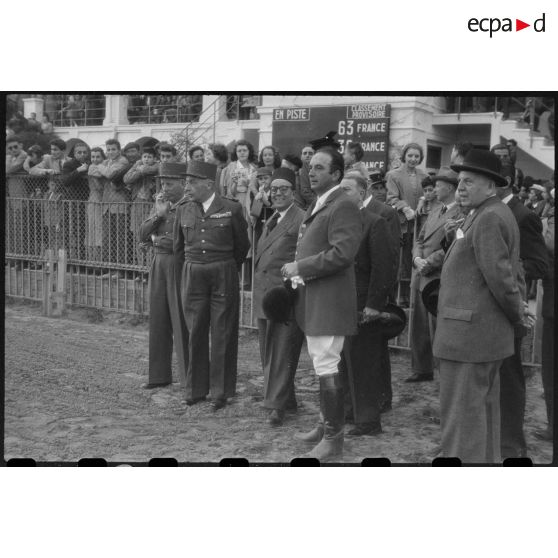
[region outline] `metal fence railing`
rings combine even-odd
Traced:
[[[47,291],[53,285],[64,289],[65,302],[69,305],[145,315],[149,313],[148,274],[152,256],[150,250],[140,246],[138,231],[139,225],[150,213],[153,203],[140,200],[121,202],[93,201],[86,178],[75,184],[72,190],[63,185],[62,178],[56,175],[50,178],[25,175],[12,175],[7,177],[7,191],[5,227],[5,296],[45,302],[50,299]],[[242,267],[240,275],[240,327],[257,328],[253,305],[254,273],[254,258],[250,258]],[[540,327],[531,330],[523,340],[522,355],[524,364],[535,365],[540,364]],[[399,349],[409,349],[410,332],[408,326],[399,337],[392,340],[390,346]],[[256,245],[256,227],[250,227],[252,246]],[[410,322],[413,301],[406,311]],[[541,290],[539,285],[537,297],[540,303]],[[396,291],[401,292],[401,284]]]

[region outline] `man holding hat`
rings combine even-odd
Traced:
[[[380,216],[387,222],[391,247],[395,256],[392,260],[394,277],[397,277],[399,268],[399,254],[401,239],[401,228],[397,211],[386,203],[386,183],[383,172],[379,169],[375,169],[369,174],[370,182],[366,196],[363,202],[363,207],[373,214]],[[389,411],[392,407],[392,382],[388,338],[384,336],[380,339],[382,368],[381,375],[381,412]],[[396,284],[394,284],[389,295],[390,301],[395,301],[396,295]],[[349,172],[344,176],[349,177],[353,174]]]
[[[184,315],[189,333],[189,361],[186,386],[187,404],[194,404],[205,399],[207,394],[211,394],[214,411],[224,407],[228,398],[235,395],[237,372],[239,303],[239,287],[238,270],[246,258],[250,244],[242,208],[237,202],[220,197],[215,190],[216,165],[193,160],[188,166],[185,199],[179,204],[174,229],[174,251],[178,265],[182,265],[181,292]],[[210,330],[211,334],[211,354],[209,347]]]
[[[318,443],[307,456],[319,459],[328,459],[341,456],[343,451],[344,427],[343,391],[338,366],[345,336],[357,334],[357,311],[354,260],[362,234],[362,221],[357,207],[340,188],[344,170],[343,156],[335,149],[326,147],[319,150],[311,159],[309,175],[311,186],[318,198],[307,211],[300,229],[295,261],[283,265],[282,272],[284,277],[303,281],[295,305],[296,319],[306,336],[309,351],[320,385],[320,404],[322,419],[314,430],[299,439]]]
[[[500,412],[499,371],[502,361],[514,353],[514,329],[522,325],[526,313],[518,285],[519,269],[519,231],[512,212],[496,195],[496,186],[507,183],[501,175],[501,163],[497,156],[487,151],[472,149],[464,158],[463,163],[450,167],[459,174],[458,193],[462,206],[470,211],[462,226],[456,230],[455,239],[447,251],[442,269],[437,318],[438,322],[434,340],[433,353],[440,361],[440,415],[442,435],[442,454],[446,457],[457,457],[467,463],[500,463]]]
[[[272,288],[284,285],[281,269],[284,263],[293,261],[295,256],[298,232],[305,213],[294,204],[294,190],[296,182],[296,174],[289,168],[278,168],[272,174],[270,188],[270,194],[272,205],[275,211],[265,224],[257,246],[255,257],[254,310],[258,325],[260,351],[264,376],[264,407],[271,410],[268,421],[274,427],[282,424],[286,409],[297,407],[294,392],[294,380],[304,336],[294,317],[294,308],[290,312],[290,317],[287,323],[277,321],[265,315],[261,302]]]
[[[444,224],[449,219],[457,219],[461,217],[461,209],[456,202],[455,197],[458,181],[458,174],[449,167],[442,167],[433,178],[435,196],[440,204],[430,212],[424,225],[418,235],[413,250],[413,273],[411,286],[412,290],[413,309],[411,321],[410,338],[412,375],[404,381],[413,382],[433,380],[433,368],[432,343],[436,326],[435,317],[429,314],[421,298],[421,294],[425,286],[434,279],[439,279],[445,254],[441,244],[444,237]]]
[[[187,165],[180,163],[161,163],[159,170],[161,190],[157,196],[151,216],[139,226],[139,239],[143,244],[152,246],[153,258],[149,275],[150,288],[149,313],[149,370],[148,383],[141,386],[145,389],[163,387],[172,383],[172,360],[173,344],[176,350],[180,385],[186,388],[186,378],[188,346],[188,333],[181,308],[179,287],[180,271],[176,266],[173,250],[173,232],[178,202],[182,199]]]
[[[344,345],[340,368],[345,384],[349,389],[345,391],[345,400],[351,410],[355,425],[346,435],[351,436],[376,435],[382,432],[380,415],[383,395],[382,391],[383,353],[387,340],[383,330],[383,322],[390,314],[385,312],[390,293],[396,281],[396,267],[394,263],[399,256],[390,243],[388,224],[383,218],[365,209],[362,203],[367,189],[367,183],[359,171],[353,171],[344,177],[340,186],[360,210],[363,227],[363,232],[355,259],[355,267],[357,306],[360,315],[358,333],[354,336],[346,336]]]

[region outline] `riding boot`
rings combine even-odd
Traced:
[[[318,377],[320,381],[321,409],[324,419],[323,425],[324,431],[322,439],[306,456],[324,461],[337,457],[341,457],[343,452],[344,430],[344,409],[343,392],[341,379],[339,374],[332,374]]]

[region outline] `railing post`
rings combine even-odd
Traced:
[[[51,295],[53,291],[53,282],[54,260],[53,249],[47,249],[45,252],[45,265],[43,285],[43,316],[51,316],[52,312],[52,302]]]
[[[461,96],[457,97],[457,119],[460,120],[461,118]]]

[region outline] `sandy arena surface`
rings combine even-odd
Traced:
[[[238,393],[226,408],[214,413],[207,402],[187,408],[178,382],[167,388],[148,391],[139,388],[147,378],[147,324],[135,318],[86,310],[73,310],[64,318],[44,318],[37,306],[7,300],[5,315],[5,423],[4,458],[27,457],[40,462],[74,462],[87,457],[103,458],[111,462],[145,462],[154,457],[174,457],[180,462],[217,462],[226,457],[244,457],[252,463],[289,462],[309,449],[292,438],[295,432],[311,429],[318,414],[318,384],[304,347],[296,380],[299,413],[288,415],[282,428],[274,428],[266,424],[266,412],[262,407],[263,376],[260,369],[255,331],[240,330]],[[394,463],[431,463],[439,448],[438,381],[407,385],[402,381],[409,375],[409,354],[401,351],[392,353],[394,409],[382,416],[384,433],[376,437],[346,438],[343,463],[359,463],[365,457],[387,457]],[[540,374],[538,370],[528,378],[528,394],[525,427],[530,456],[534,463],[551,463],[552,444],[534,439],[533,431],[545,425],[545,413]]]

